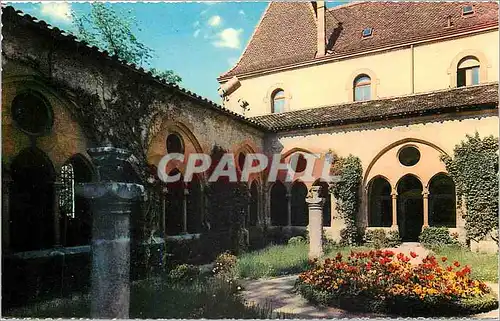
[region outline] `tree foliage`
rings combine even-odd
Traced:
[[[468,240],[480,241],[489,235],[498,243],[498,236],[493,232],[498,231],[498,204],[499,200],[498,179],[498,138],[491,136],[481,138],[477,131],[474,136],[466,135],[466,139],[456,146],[454,150],[453,158],[443,155],[442,158],[450,175],[455,183],[459,204],[460,206],[464,200],[466,211],[463,215],[466,222],[465,227]]]
[[[360,197],[359,192],[362,179],[362,170],[361,161],[355,156],[350,155],[346,158],[341,158],[337,161],[336,168],[341,179],[340,182],[333,183],[331,190],[337,201],[336,209],[345,223],[346,227],[341,233],[342,238],[341,242],[348,245],[354,245],[359,239],[356,222],[356,217],[358,213],[360,205]]]
[[[91,10],[90,15],[80,15],[72,11],[73,23],[77,36],[90,44],[107,51],[112,54],[131,63],[141,66],[148,66],[154,54],[153,50],[137,39],[134,29],[139,26],[136,20],[130,13],[130,11],[126,14],[115,11],[110,5],[100,2],[91,3]],[[182,79],[171,70],[160,71],[154,68],[151,71],[154,75],[162,78],[171,83],[179,83]]]

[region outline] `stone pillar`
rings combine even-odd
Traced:
[[[79,184],[77,192],[91,200],[93,218],[91,251],[92,255],[91,290],[91,318],[100,319],[129,319],[130,289],[130,219],[134,210],[138,209],[138,202],[144,197],[144,189],[142,185],[120,182],[122,176],[123,165],[131,154],[128,151],[111,147],[89,148],[88,152],[98,169],[100,181],[96,182]]]
[[[2,174],[2,250],[5,252],[9,251],[10,245],[10,189],[12,181],[9,174],[4,171]]]
[[[396,230],[398,229],[397,214],[397,192],[395,191],[393,191],[392,195],[391,193],[392,201],[392,224],[391,229]]]
[[[423,199],[423,224],[422,229],[423,229],[429,226],[429,204],[428,200],[429,196],[429,192],[427,188],[424,188],[422,193]]]
[[[61,182],[56,180],[53,184],[54,188],[53,205],[53,216],[54,238],[54,247],[61,247],[61,237],[60,226],[61,222],[60,217],[59,196],[60,191],[62,186]]]
[[[183,233],[187,233],[187,203],[188,205],[187,199],[189,194],[189,190],[186,188],[184,188],[183,207],[183,230],[182,228]]]
[[[292,199],[292,195],[291,193],[287,193],[286,195],[287,201],[287,226],[289,227],[291,226],[292,214],[292,205],[291,203]]]
[[[308,203],[309,213],[309,259],[320,258],[323,254],[323,247],[322,240],[323,228],[322,223],[323,209],[324,199],[319,197],[320,186],[314,186],[310,188],[310,193],[306,199],[307,205]]]

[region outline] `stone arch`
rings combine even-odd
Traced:
[[[370,180],[367,185],[368,219],[368,226],[373,227],[390,227],[392,224],[392,196],[393,188],[389,180],[384,175],[377,175]]]
[[[69,158],[63,166],[71,165],[73,173],[72,181],[66,174],[62,167],[60,173],[61,173],[60,180],[63,186],[59,194],[61,225],[61,241],[64,246],[71,246],[86,245],[90,244],[91,238],[92,218],[90,204],[89,200],[78,193],[67,188],[69,184],[76,184],[94,181],[96,178],[96,172],[94,167],[90,161],[82,154],[75,154]],[[68,202],[72,202],[73,211],[68,210]]]
[[[278,180],[272,184],[269,190],[271,222],[271,226],[288,226],[288,202],[287,198],[288,194],[287,189],[281,181]]]
[[[405,175],[399,179],[396,185],[397,197],[397,219],[400,235],[403,241],[417,241],[424,223],[423,194],[423,189],[425,185],[422,182],[416,175],[410,173]]]
[[[308,193],[308,189],[305,183],[300,180],[295,180],[292,185],[290,190],[291,204],[291,220],[290,224],[293,226],[308,226],[308,208],[307,204],[305,200]]]
[[[457,223],[457,218],[456,214],[457,210],[456,205],[456,190],[455,185],[451,177],[446,172],[438,172],[429,181],[427,188],[429,200],[429,226],[439,226],[455,228]]]
[[[451,62],[447,72],[450,76],[450,88],[454,88],[457,87],[457,71],[459,63],[466,57],[471,57],[476,58],[479,62],[480,66],[479,71],[479,82],[484,83],[488,81],[488,73],[487,69],[492,68],[491,64],[488,60],[486,55],[482,52],[478,50],[472,49],[468,49],[459,53],[455,56]]]
[[[369,180],[377,175],[384,175],[381,173],[376,173],[372,174],[372,170],[376,163],[388,152],[398,146],[408,144],[419,144],[427,146],[433,149],[438,153],[443,154],[448,156],[448,153],[443,149],[435,144],[422,139],[414,138],[405,138],[392,143],[382,149],[372,160],[367,167],[363,179],[363,186],[366,188]],[[397,181],[405,174],[392,178],[394,177],[384,176],[391,184],[391,186],[395,187]],[[412,172],[409,168],[405,173],[410,173]],[[413,174],[418,174],[417,172]],[[426,186],[426,184],[423,185]]]
[[[41,149],[34,147],[24,149],[15,157],[10,165],[10,171],[12,182],[10,188],[10,201],[9,199],[10,211],[9,215],[10,221],[9,225],[10,245],[12,250],[16,252],[45,249],[54,246],[55,240],[54,226],[55,220],[53,215],[55,207],[54,196],[55,191],[54,184],[56,177],[56,172],[52,162],[48,156]]]
[[[362,68],[352,72],[346,83],[345,89],[348,93],[347,97],[349,102],[354,102],[354,94],[353,87],[355,79],[361,75],[365,75],[371,78],[371,99],[377,99],[378,85],[380,84],[380,80],[376,76],[375,72],[370,69],[366,68]]]

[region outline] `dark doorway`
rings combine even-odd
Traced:
[[[299,181],[298,181],[293,184],[291,194],[292,199],[291,200],[291,226],[308,226],[308,209],[307,204],[305,200],[307,195],[307,188],[305,184]]]
[[[370,182],[369,187],[369,227],[390,227],[392,224],[392,206],[391,187],[389,182],[385,178],[381,177],[376,177]]]
[[[271,188],[271,225],[276,226],[288,226],[288,206],[285,186],[278,180]]]
[[[451,228],[456,227],[456,201],[455,186],[453,180],[445,174],[441,173],[434,176],[431,180],[429,186],[429,226],[449,227]]]
[[[185,186],[184,184],[182,175],[180,175],[179,181],[167,183],[168,194],[166,199],[167,201],[166,212],[166,234],[170,236],[177,235],[181,234],[184,230],[184,215],[183,211],[184,203],[184,190]],[[178,169],[173,169],[169,174],[169,176],[174,176],[180,173]]]
[[[398,183],[398,189],[397,187],[398,195],[397,197],[398,201],[398,226],[400,235],[403,241],[408,242],[417,242],[422,229],[423,221],[423,206],[422,185],[419,179],[412,175],[405,175]]]
[[[52,247],[54,244],[54,219],[53,215],[54,203],[54,186],[55,172],[52,163],[46,154],[38,148],[29,148],[22,151],[13,161],[11,165],[11,172],[12,182],[10,194],[10,203],[11,207],[10,220],[11,249],[16,252],[45,249]]]

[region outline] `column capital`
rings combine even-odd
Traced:
[[[391,195],[392,199],[396,199],[398,195],[398,193],[394,191],[391,193]]]
[[[428,188],[424,187],[422,193],[423,197],[426,198],[428,197],[430,193],[429,192]]]

